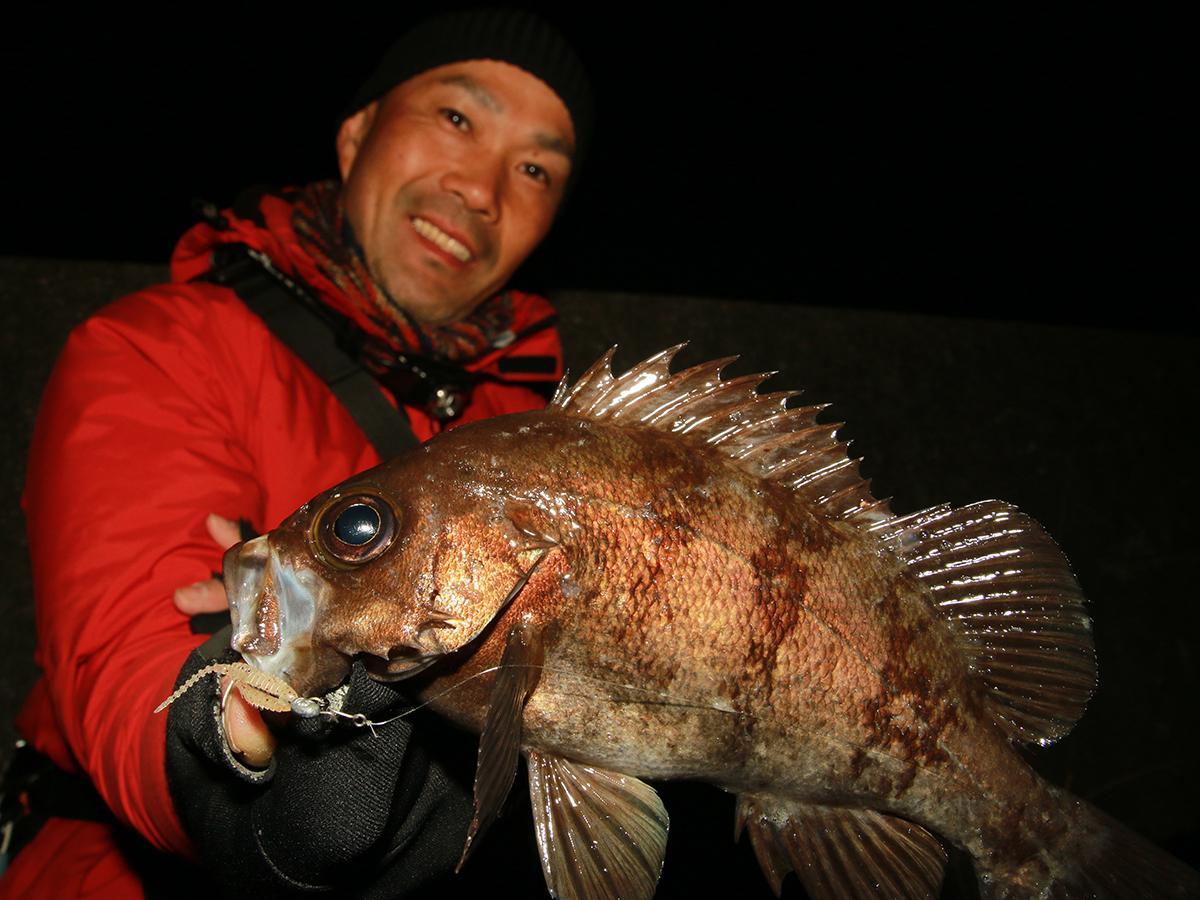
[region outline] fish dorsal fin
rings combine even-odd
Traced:
[[[941,506],[877,524],[871,529],[931,591],[936,610],[958,639],[974,671],[988,689],[985,696],[997,721],[1014,740],[1048,744],[1067,733],[1081,714],[1095,687],[1096,669],[1089,616],[1085,612],[1083,595],[1064,555],[1039,524],[1013,507],[999,501],[985,501],[957,509]]]
[[[885,501],[875,500],[858,471],[858,460],[847,457],[847,443],[836,441],[837,424],[817,424],[816,417],[824,406],[814,405],[789,409],[786,404],[797,392],[757,393],[770,372],[723,380],[719,374],[734,358],[715,360],[672,374],[669,367],[682,344],[647,359],[617,378],[610,371],[614,347],[569,388],[561,385],[551,405],[568,415],[664,431],[716,448],[748,472],[770,481],[789,485],[803,499],[833,518],[847,519],[868,526],[892,516]]]
[[[786,873],[794,870],[810,896],[831,900],[875,900],[881,896],[903,900],[935,900],[940,890],[946,857],[938,841],[925,830],[908,821],[871,810],[801,805],[765,796],[740,795],[738,806],[737,835],[746,827],[759,864],[778,897]]]
[[[541,860],[548,888],[556,900],[649,900],[653,897],[662,868],[668,831],[668,817],[662,802],[653,789],[639,779],[526,749],[531,797]]]
[[[524,706],[540,677],[543,660],[543,648],[540,630],[528,625],[517,625],[510,632],[490,700],[480,743],[474,789],[475,813],[470,826],[458,868],[464,864],[474,844],[500,812],[514,780],[520,751],[520,740]]]

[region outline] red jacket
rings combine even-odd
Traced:
[[[172,261],[172,281],[122,298],[74,330],[47,385],[34,434],[23,501],[32,560],[39,641],[37,660],[44,673],[17,720],[24,737],[63,768],[88,775],[119,819],[162,850],[186,856],[193,852],[168,795],[164,763],[166,715],[150,712],[168,695],[187,656],[201,641],[171,602],[174,589],[208,578],[221,568],[221,552],[204,531],[207,513],[247,519],[260,531],[270,529],[315,493],[381,461],[358,427],[326,387],[226,288],[188,281],[207,270],[210,249],[219,242],[241,242],[264,251],[289,275],[301,278],[341,312],[354,313],[297,245],[286,201],[268,195],[261,204],[267,228],[231,216],[227,232],[199,225],[182,237]],[[103,825],[52,819],[0,880],[0,897],[141,897],[140,885]],[[545,405],[541,397],[526,388],[483,382],[457,423]],[[561,347],[552,327],[518,341],[472,368],[496,373],[500,356],[553,356],[561,378]],[[554,312],[544,298],[514,293],[517,332]],[[407,409],[414,431],[423,441],[440,428],[418,410]]]

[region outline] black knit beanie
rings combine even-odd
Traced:
[[[385,53],[377,69],[355,94],[346,116],[353,114],[411,77],[441,65],[477,59],[497,60],[518,66],[546,83],[567,106],[575,131],[575,151],[568,188],[574,182],[592,133],[594,113],[589,83],[581,62],[562,36],[543,19],[528,11],[497,9],[480,9],[446,14],[425,20],[400,37]]]

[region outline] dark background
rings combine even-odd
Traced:
[[[1191,116],[1182,36],[1189,23],[1151,12],[1096,5],[1054,9],[884,9],[845,4],[767,12],[758,4],[723,4],[713,12],[660,12],[652,5],[542,3],[536,3],[575,43],[593,75],[600,127],[580,186],[559,226],[519,279],[518,286],[542,291],[564,287],[682,294],[1176,331],[1184,322],[1181,255],[1192,220],[1182,212],[1184,133]],[[6,191],[3,254],[161,263],[195,216],[188,204],[194,195],[228,205],[239,190],[254,183],[296,184],[335,174],[332,138],[347,99],[403,24],[440,6],[400,2],[148,5],[25,8],[5,21]]]

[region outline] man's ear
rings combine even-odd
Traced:
[[[340,172],[343,182],[347,179],[350,171],[361,147],[371,129],[380,101],[376,100],[344,120],[339,129],[336,140],[336,148]]]

